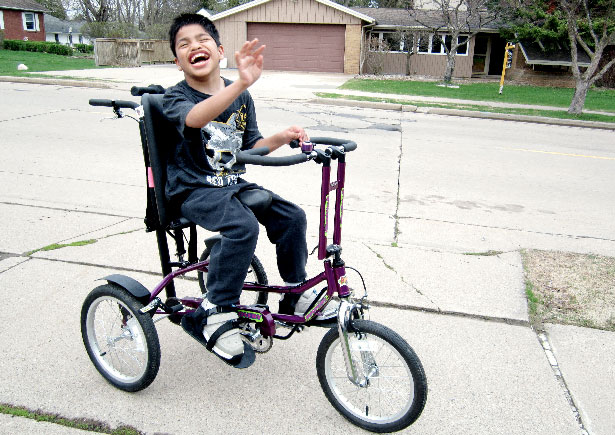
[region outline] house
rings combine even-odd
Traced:
[[[60,44],[73,46],[75,44],[92,44],[89,38],[81,33],[81,27],[86,23],[83,21],[70,21],[62,20],[51,15],[45,14],[44,17],[45,25],[46,41],[51,42],[55,42]]]
[[[45,27],[44,14],[46,10],[42,5],[33,0],[0,0],[0,28],[4,33],[4,39],[14,39],[36,41],[45,41]]]
[[[432,76],[442,76],[446,60],[443,44],[446,44],[446,31],[435,35],[424,34],[425,26],[412,19],[406,10],[383,8],[349,8],[329,0],[255,0],[211,16],[219,31],[227,54],[236,52],[245,40],[257,38],[267,46],[265,69],[334,72],[353,74],[378,72],[384,74],[414,74]],[[484,29],[459,51],[455,77],[469,77],[476,74],[500,74],[502,69],[505,41],[500,38],[495,27]],[[387,50],[376,49],[383,64],[375,72],[370,51],[374,40],[387,41]],[[417,37],[411,40],[399,36],[402,30],[408,35],[417,31]],[[431,20],[437,19],[438,11],[425,11]],[[228,56],[228,67],[235,68],[233,56]],[[408,63],[408,52],[414,53]]]
[[[433,9],[420,10],[412,13],[404,9],[384,8],[353,8],[374,18],[375,24],[365,27],[364,32],[366,36],[363,53],[364,63],[363,73],[371,73],[431,76],[442,76],[447,62],[445,45],[450,46],[451,41],[440,11]],[[460,34],[458,42],[468,42],[458,48],[454,77],[463,78],[501,74],[503,64],[506,42],[500,37],[497,24],[493,22],[486,25],[477,23],[472,26],[478,33],[473,36],[468,34]],[[427,29],[442,29],[435,34]]]
[[[334,72],[353,74],[359,73],[363,26],[374,23],[373,18],[329,0],[255,0],[250,2],[211,16],[218,29],[228,58],[228,67],[235,68],[235,62],[232,54],[240,48],[244,41],[257,38],[267,46],[265,68],[275,70]]]

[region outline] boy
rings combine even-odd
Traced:
[[[308,136],[302,128],[293,126],[264,139],[258,130],[253,101],[247,90],[262,74],[264,46],[258,47],[258,40],[246,42],[235,55],[239,78],[234,82],[221,77],[219,62],[225,56],[217,29],[209,19],[197,14],[183,14],[175,19],[169,32],[171,49],[176,58],[175,63],[186,79],[166,91],[163,102],[165,116],[175,124],[183,140],[173,151],[167,168],[168,178],[166,193],[169,200],[180,207],[183,216],[208,230],[220,232],[222,240],[212,249],[207,279],[207,298],[195,312],[182,318],[182,328],[229,364],[242,368],[252,364],[255,351],[241,340],[233,306],[238,303],[241,291],[257,242],[259,222],[265,226],[269,240],[275,244],[280,275],[288,285],[297,285],[305,280],[307,256],[305,213],[297,206],[272,193],[272,205],[256,218],[252,211],[243,205],[235,195],[247,189],[263,189],[240,178],[246,167],[234,163],[233,157],[237,150],[264,147],[272,151],[293,140],[308,141]],[[298,298],[286,297],[281,303],[281,311],[303,315],[318,294],[309,290]],[[330,302],[331,308],[321,318],[334,317],[337,306]]]

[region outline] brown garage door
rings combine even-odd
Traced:
[[[264,69],[271,70],[307,71],[328,72],[344,72],[345,25],[295,24],[267,23],[248,23],[247,32],[249,41],[255,38],[267,46],[264,53],[265,59]]]

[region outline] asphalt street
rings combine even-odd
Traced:
[[[254,90],[260,129],[266,136],[292,124],[303,125],[311,135],[349,138],[360,145],[348,158],[343,231],[344,260],[363,272],[373,306],[371,317],[399,332],[417,352],[428,375],[429,397],[423,416],[403,433],[440,434],[614,434],[615,419],[604,404],[615,402],[615,342],[613,333],[549,324],[543,341],[529,325],[520,250],[531,248],[615,255],[615,186],[610,175],[615,166],[615,131],[365,108],[314,104],[312,91],[334,87],[347,76],[289,76],[287,87],[280,87],[280,74],[270,74]],[[122,393],[107,384],[91,365],[80,338],[79,317],[82,301],[102,276],[118,272],[132,276],[151,288],[161,279],[154,235],[144,232],[145,174],[136,123],[132,119],[110,120],[111,111],[86,105],[89,98],[136,99],[127,93],[131,84],[172,84],[178,76],[170,67],[117,74],[109,89],[0,82],[0,181],[0,213],[6,226],[0,245],[0,287],[8,292],[1,346],[6,349],[0,361],[0,402],[75,418],[90,418],[113,426],[127,424],[147,433],[362,433],[330,407],[317,382],[314,359],[323,331],[312,328],[289,341],[277,343],[248,370],[238,371],[224,366],[168,321],[158,323],[163,362],[157,378],[149,388],[137,394]],[[250,168],[248,178],[303,206],[308,215],[309,244],[315,245],[320,177],[317,165],[307,164],[291,168]],[[273,250],[263,233],[257,250],[272,283],[279,282]],[[51,244],[64,244],[93,239],[91,244],[30,253]],[[14,433],[15,421],[0,418],[0,433]],[[194,294],[195,281],[180,280],[179,293]],[[19,420],[25,433],[41,427]],[[319,261],[311,259],[309,272],[319,271]],[[499,255],[473,255],[490,251],[500,251]]]

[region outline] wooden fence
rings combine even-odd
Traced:
[[[174,58],[167,40],[122,39],[108,38],[97,38],[94,42],[94,52],[96,65],[100,66],[105,65],[131,67],[141,66],[142,63],[153,63],[172,62]]]

